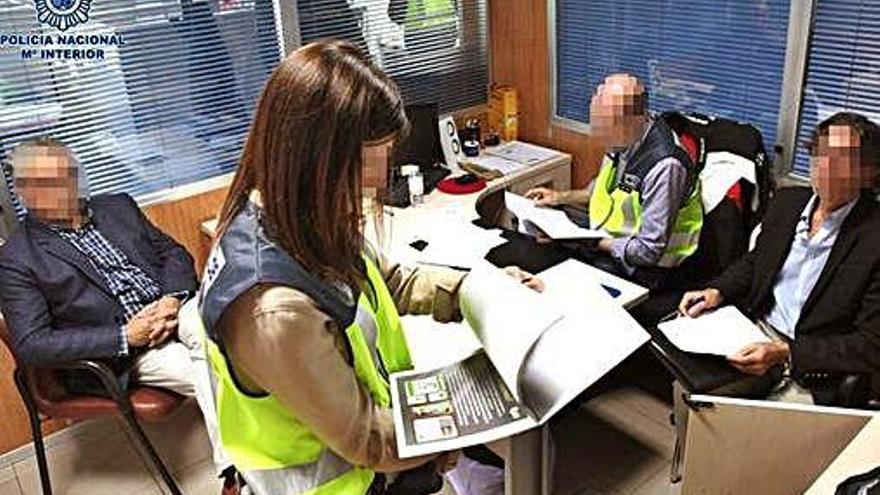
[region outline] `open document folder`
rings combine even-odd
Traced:
[[[684,316],[659,324],[658,329],[664,333],[671,343],[683,351],[695,353],[716,355],[727,357],[735,354],[750,344],[761,342],[769,342],[770,338],[734,306],[726,306],[712,312],[693,318]]]
[[[568,276],[565,284],[548,282],[544,293],[536,293],[487,263],[474,268],[465,280],[460,292],[462,311],[481,347],[477,352],[440,368],[397,373],[390,376],[394,418],[399,456],[409,457],[470,446],[513,435],[542,424],[589,386],[597,381],[648,340],[648,335],[593,277]],[[548,281],[563,279],[559,265],[546,272]]]
[[[556,240],[597,239],[611,237],[608,233],[602,230],[595,230],[583,228],[572,222],[564,212],[556,209],[536,206],[533,201],[519,195],[505,191],[505,204],[508,210],[516,216],[521,223],[531,223],[542,231],[550,238]]]

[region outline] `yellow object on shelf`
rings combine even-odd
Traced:
[[[509,141],[516,140],[518,136],[518,102],[516,89],[510,86],[494,86],[491,91],[488,117],[490,129],[496,131],[503,141]]]

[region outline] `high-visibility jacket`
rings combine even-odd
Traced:
[[[675,157],[688,169],[688,192],[682,205],[675,205],[677,212],[673,227],[662,255],[657,265],[666,268],[676,267],[697,250],[703,222],[702,200],[698,173],[686,151],[677,143],[676,136],[662,120],[653,121],[648,132],[626,164],[622,175],[618,172],[619,156],[606,155],[600,168],[590,200],[589,209],[591,227],[604,229],[614,237],[623,237],[637,234],[642,224],[642,211],[641,192],[644,179],[655,166],[666,158]]]
[[[352,370],[379,406],[391,407],[388,373],[411,369],[411,361],[395,304],[376,264],[365,255],[364,262],[368,286],[359,294],[355,294],[356,304],[333,286],[313,276],[266,236],[258,218],[262,212],[249,202],[231,223],[214,249],[208,263],[200,295],[199,306],[206,333],[206,350],[212,371],[212,386],[222,446],[256,495],[365,495],[374,481],[374,473],[362,467],[351,465],[328,448],[271,393],[255,395],[243,389],[237,380],[216,329],[217,322],[225,309],[240,295],[257,284],[272,284],[289,286],[306,294],[344,330],[344,337],[350,351]]]

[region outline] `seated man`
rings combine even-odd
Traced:
[[[789,401],[828,403],[843,374],[880,372],[880,209],[873,194],[879,169],[880,128],[864,117],[850,113],[839,113],[817,125],[810,143],[812,188],[787,188],[777,192],[763,221],[756,247],[701,291],[685,293],[679,311],[693,317],[725,303],[735,304],[775,339],[772,343],[752,344],[727,359],[733,366],[746,373],[760,376],[776,365],[790,365],[792,380],[764,385],[773,398]]]
[[[686,150],[679,145],[673,132],[663,121],[650,119],[647,110],[647,95],[643,86],[636,78],[626,74],[616,74],[608,77],[597,89],[590,106],[591,136],[606,145],[607,151],[597,177],[585,189],[561,192],[541,187],[528,191],[526,196],[545,206],[568,205],[588,206],[590,227],[610,232],[613,238],[600,240],[594,247],[610,256],[611,260],[596,258],[596,264],[605,269],[619,272],[649,287],[658,287],[671,268],[678,266],[697,249],[703,220],[698,174]]]
[[[70,149],[55,140],[43,139],[22,144],[13,150],[12,161],[15,190],[28,211],[15,232],[0,249],[0,307],[11,334],[15,353],[20,362],[30,365],[82,359],[99,359],[111,367],[125,388],[131,381],[172,390],[186,396],[195,396],[194,371],[189,349],[175,339],[180,302],[196,292],[198,285],[192,259],[182,246],[153,226],[142,214],[135,202],[127,195],[100,195],[87,200],[80,198],[77,168]],[[70,390],[82,393],[102,393],[99,381],[88,374],[66,374],[62,377]],[[210,435],[217,422],[206,419]],[[215,452],[215,461],[222,464],[222,454]]]

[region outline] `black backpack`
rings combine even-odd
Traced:
[[[713,153],[729,152],[745,159],[754,164],[757,187],[743,178],[727,191],[727,195],[717,207],[705,214],[699,250],[684,263],[682,272],[690,274],[681,283],[686,286],[707,281],[721,273],[723,269],[747,252],[751,233],[755,226],[760,223],[767,206],[773,187],[771,168],[760,131],[752,125],[724,118],[699,114],[669,111],[659,115],[683,140],[688,136],[700,143],[697,167],[700,172],[713,161]]]

